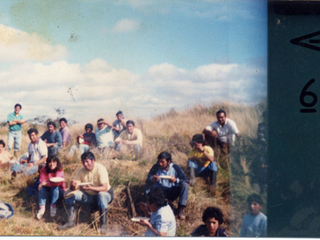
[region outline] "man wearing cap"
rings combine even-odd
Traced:
[[[95,131],[96,139],[98,147],[101,150],[103,150],[108,147],[113,147],[114,143],[114,138],[112,129],[115,128],[110,123],[101,118],[97,121],[98,130],[97,128]]]
[[[209,145],[215,148],[215,152],[219,149],[221,154],[226,155],[229,153],[229,146],[234,144],[235,138],[235,136],[239,137],[239,131],[235,122],[232,120],[226,117],[226,113],[224,110],[220,109],[220,110],[216,112],[217,121],[210,123],[203,131],[204,136],[205,134],[205,138]]]
[[[65,203],[68,214],[68,221],[63,225],[58,227],[58,230],[62,230],[74,227],[76,221],[76,217],[75,204],[78,203],[83,205],[85,210],[86,209],[100,210],[100,233],[105,235],[107,231],[106,226],[107,211],[108,205],[112,202],[113,198],[113,190],[110,184],[107,169],[101,164],[96,162],[94,154],[89,151],[81,154],[81,159],[83,167],[78,170],[75,177],[71,182],[70,189],[65,192]],[[76,190],[79,186],[81,190]]]
[[[165,196],[169,201],[173,201],[178,198],[179,198],[177,213],[180,219],[183,220],[185,219],[184,209],[186,206],[188,196],[189,182],[185,174],[182,170],[179,165],[172,163],[172,158],[170,153],[166,152],[161,152],[158,156],[157,163],[153,165],[147,177],[145,187],[144,185],[145,195],[149,192],[151,188],[160,188],[163,192]]]
[[[190,144],[192,147],[192,149],[189,155],[188,159],[188,166],[190,170],[190,184],[192,187],[195,183],[195,178],[196,176],[203,177],[204,179],[208,177],[210,178],[210,186],[215,187],[217,171],[217,165],[215,161],[214,160],[214,154],[213,150],[210,146],[206,146],[204,145],[205,141],[202,134],[197,134],[195,135],[194,135]]]
[[[8,141],[7,148],[10,153],[11,148],[14,143],[14,156],[17,157],[18,151],[19,153],[22,138],[22,134],[21,132],[22,124],[26,122],[25,121],[20,113],[21,108],[22,108],[21,104],[17,103],[14,107],[14,112],[10,113],[7,117],[7,121],[9,125]]]

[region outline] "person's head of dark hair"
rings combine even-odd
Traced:
[[[37,135],[38,134],[38,130],[36,128],[32,128],[28,130],[27,133],[29,136],[33,133],[35,133]]]
[[[223,109],[219,109],[216,113],[217,118],[219,114],[220,115],[222,113],[224,113],[224,116],[227,116],[225,111]]]
[[[135,125],[134,121],[130,120],[129,119],[126,123],[126,127],[127,126],[130,124],[132,124],[134,127]]]
[[[204,146],[206,142],[202,134],[197,134],[192,137],[192,141],[190,143],[191,147],[192,145],[193,147],[194,143],[202,143]]]
[[[56,155],[49,155],[49,156],[46,161],[46,166],[45,164],[46,172],[48,173],[52,172],[53,173],[57,172],[58,170],[62,170],[63,166],[62,168],[62,164],[59,159]],[[57,162],[57,167],[53,170],[52,170],[49,168],[49,164],[52,160],[56,162]]]
[[[49,121],[47,124],[47,126],[48,128],[50,124],[51,125],[55,128],[53,129],[56,129],[56,125],[53,121]]]
[[[165,151],[164,151],[160,153],[157,158],[158,160],[162,159],[166,159],[167,162],[170,162],[168,161],[172,162],[172,158],[171,154]]]
[[[123,115],[123,112],[121,110],[117,112],[116,115],[117,117],[119,114]]]
[[[18,104],[15,104],[14,108],[19,107],[20,107],[20,111],[22,108],[21,104],[17,103]]]
[[[215,218],[219,223],[220,226],[224,221],[223,218],[223,214],[221,210],[219,208],[215,207],[208,207],[208,209],[207,207],[203,213],[202,218],[202,219],[205,224],[207,222],[205,221],[209,218]]]
[[[155,203],[158,208],[160,208],[167,205],[167,202],[163,192],[160,188],[154,188],[154,187],[150,189],[149,193],[147,193],[147,201],[151,204]]]
[[[60,123],[63,121],[67,124],[67,119],[66,118],[62,118],[59,120],[59,124]]]
[[[93,153],[89,151],[88,152],[84,152],[81,156],[81,161],[84,162],[87,158],[91,160],[91,161],[96,159],[95,158],[95,157]]]
[[[85,126],[85,130],[89,128],[89,130],[90,128],[92,132],[93,130],[93,125],[91,123],[87,123]]]
[[[263,205],[263,201],[260,195],[255,193],[251,194],[249,197],[248,195],[247,202],[249,204],[253,202],[255,202],[261,205]]]
[[[2,144],[4,148],[6,145],[5,143],[1,138],[0,143],[1,146]]]
[[[98,123],[102,121],[105,121],[103,120],[105,119],[101,118],[97,120],[97,124]]]

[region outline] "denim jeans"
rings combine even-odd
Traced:
[[[12,146],[14,142],[14,151],[19,151],[21,143],[22,138],[22,134],[21,131],[9,131],[8,136],[8,142],[7,147],[8,151],[10,151],[12,147]]]
[[[54,186],[56,187],[42,187],[39,192],[38,195],[39,202],[39,206],[44,206],[46,203],[46,199],[48,194],[50,193],[50,203],[52,204],[56,204],[58,200],[58,199],[63,197],[64,191],[58,186]]]
[[[89,145],[85,144],[80,144],[77,146],[78,145],[74,145],[71,147],[69,152],[68,155],[70,158],[73,157],[74,153],[75,153],[76,149],[79,149],[79,152],[80,156],[85,152],[89,151],[90,147]]]
[[[215,161],[211,162],[207,167],[200,167],[197,163],[197,162],[193,160],[189,160],[188,165],[188,167],[191,167],[195,169],[195,172],[196,176],[199,176],[199,174],[207,169],[211,171],[217,171],[217,165]]]
[[[170,201],[174,201],[175,200],[179,197],[178,205],[186,206],[186,204],[188,196],[189,185],[187,182],[181,181],[178,186],[176,186],[169,188],[161,188],[166,198]],[[153,186],[154,185],[146,184],[144,185],[145,197],[147,194]]]
[[[74,196],[70,197],[72,198],[65,199],[65,204],[66,206],[75,205],[76,202],[81,204],[94,205],[94,207],[103,208],[107,209],[108,208],[108,204],[112,202],[113,197],[110,193],[110,189],[108,192],[100,192],[96,195],[91,195],[86,193],[82,191],[77,191]]]
[[[59,149],[60,150],[61,149],[57,144],[56,145],[49,147],[48,148],[48,156],[52,155],[56,155]]]

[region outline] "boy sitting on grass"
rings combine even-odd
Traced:
[[[263,201],[260,195],[254,193],[250,195],[247,199],[249,210],[250,213],[244,216],[240,234],[240,237],[266,237],[267,233],[267,217],[261,212],[260,212],[263,206]]]
[[[219,208],[215,207],[209,207],[207,208],[206,208],[203,214],[202,219],[205,224],[203,225],[198,226],[190,235],[190,236],[195,237],[207,237],[211,236],[212,237],[228,237],[226,233],[225,234],[225,229],[219,227],[224,222],[223,218],[223,214]]]

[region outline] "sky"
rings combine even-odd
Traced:
[[[168,111],[172,108],[182,110],[198,104],[207,105],[213,102],[222,102],[229,101],[241,103],[254,104],[267,98],[267,1],[245,0],[161,0],[1,0],[0,5],[0,102],[0,120],[4,122],[16,103],[22,104],[21,114],[27,119],[43,115],[57,117],[55,108],[65,109],[65,117],[81,123],[94,120],[104,116],[115,119],[115,113],[120,110],[133,117],[149,118]]]

